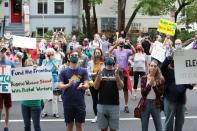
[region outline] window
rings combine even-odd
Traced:
[[[64,0],[54,0],[54,10],[55,14],[64,14]]]
[[[101,31],[104,32],[112,32],[116,31],[116,18],[101,18]]]
[[[62,30],[64,33],[65,28],[63,27],[55,27],[53,28],[55,33],[57,30],[57,32]]]
[[[37,8],[38,10],[37,11],[38,11],[38,14],[43,14],[43,10],[44,10],[44,14],[47,14],[48,7],[47,7],[47,0],[38,0],[38,7]],[[44,7],[43,7],[43,4],[44,4]],[[44,9],[43,9],[44,8]]]
[[[132,32],[138,33],[141,27],[141,23],[132,23],[131,28]]]
[[[37,30],[37,35],[39,36],[43,36],[43,27],[38,27]],[[44,33],[47,33],[48,32],[48,28],[46,27],[44,27]]]

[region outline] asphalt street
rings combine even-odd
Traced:
[[[130,98],[129,105],[130,113],[124,113],[123,111],[124,103],[123,94],[121,90],[120,95],[120,123],[120,127],[119,131],[141,131],[141,123],[139,119],[135,119],[133,115],[133,111],[140,97],[140,95],[138,95],[137,100],[133,102]],[[188,114],[186,114],[186,117],[184,125],[183,131],[197,131],[197,101],[196,103],[197,97],[197,90],[191,90],[193,91],[188,90],[187,93],[187,102]],[[41,120],[42,121],[41,123],[42,131],[65,131],[65,126],[63,114],[63,109],[62,102],[58,102],[59,106],[60,118],[58,119],[54,118],[51,116]],[[24,130],[24,126],[21,114],[21,110],[20,103],[18,102],[13,102],[13,108],[11,109],[9,131],[22,131]],[[92,103],[91,96],[86,96],[86,110],[87,112],[85,125],[85,131],[99,131],[96,123],[91,123],[91,119],[94,118],[92,107]],[[150,119],[149,127],[149,131],[155,131],[154,125],[152,119]],[[3,124],[1,120],[0,127],[0,131],[3,131]],[[164,122],[165,118],[162,111],[162,121],[164,125]]]

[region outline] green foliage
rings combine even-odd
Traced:
[[[194,2],[193,2],[189,5],[188,5],[186,9],[185,7],[185,12],[186,16],[181,19],[181,23],[191,24],[197,22],[197,10],[196,12],[197,6],[197,1]]]
[[[44,38],[48,40],[52,38],[53,32],[54,31],[50,30],[48,32],[44,34]]]
[[[98,5],[102,4],[103,0],[89,0],[89,2],[93,5]]]
[[[191,32],[185,31],[187,30],[183,30],[181,31],[177,31],[177,38],[181,39],[183,42],[187,41],[187,40],[192,38],[194,36],[195,32],[196,31]]]

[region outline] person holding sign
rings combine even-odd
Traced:
[[[2,111],[3,109],[3,104],[5,108],[5,124],[4,131],[8,131],[8,127],[9,113],[9,109],[10,109],[12,105],[11,98],[11,94],[6,92],[9,90],[7,89],[5,89],[5,84],[1,84],[3,83],[2,80],[0,85],[1,85],[0,89],[1,87],[2,89],[1,88],[2,92],[0,92],[0,120],[1,118]],[[0,47],[0,68],[1,72],[0,70],[1,74],[0,75],[3,76],[5,72],[5,67],[7,66],[11,66],[13,68],[15,67],[14,63],[8,60],[7,61],[6,55],[5,53],[7,49],[5,48]]]
[[[85,68],[79,67],[78,63],[79,57],[79,55],[77,51],[76,50],[72,50],[69,55],[70,63],[68,68],[62,70],[60,74],[60,81],[58,85],[58,88],[63,90],[63,95],[62,95],[64,111],[64,115],[67,128],[66,130],[69,131],[73,131],[73,126],[75,121],[76,128],[76,131],[83,131],[83,123],[85,122],[86,110],[84,95],[86,90],[90,87],[89,86],[88,82],[89,78],[87,70]]]
[[[161,67],[161,70],[163,75],[165,79],[165,83],[164,98],[164,111],[166,118],[165,123],[165,127],[164,131],[182,131],[183,126],[184,122],[185,112],[186,94],[186,90],[189,89],[193,89],[193,86],[195,85],[186,84],[182,84],[176,85],[175,81],[174,62],[173,58],[171,57],[167,57],[163,63]],[[174,117],[175,119],[175,124],[174,123]],[[175,126],[174,128],[174,124]]]
[[[32,118],[34,126],[34,130],[37,131],[41,131],[40,122],[41,106],[41,100],[26,100],[21,102],[22,114],[24,122],[25,128],[24,126],[24,131],[31,131],[31,118]],[[32,66],[34,65],[34,61],[30,58],[25,61],[25,66]]]
[[[52,74],[52,84],[54,90],[57,86],[58,82],[58,71],[59,63],[57,59],[55,59],[55,52],[53,48],[48,48],[46,51],[46,58],[44,61],[43,59],[42,66],[49,66],[51,70]],[[59,118],[58,110],[58,106],[57,99],[58,97],[54,95],[52,101],[52,108],[53,116],[57,118]],[[44,108],[43,111],[42,117],[44,118],[44,117],[48,116],[47,112],[47,108],[48,104],[46,102],[48,102],[48,99],[45,103],[46,103]]]

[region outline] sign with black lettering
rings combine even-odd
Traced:
[[[52,87],[52,74],[50,68],[46,67],[22,67],[18,68],[13,68],[11,72],[11,76],[12,80],[11,82],[12,98],[13,101],[30,100],[47,99],[51,99],[53,98]]]
[[[11,66],[8,66],[4,65],[6,66],[1,65],[0,68],[0,93],[11,93]]]
[[[193,84],[197,83],[197,50],[192,49],[190,50],[177,50],[175,53],[174,59],[175,69],[175,74],[176,84]]]

